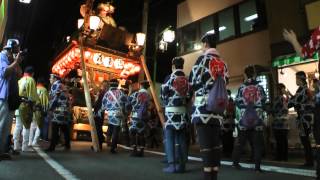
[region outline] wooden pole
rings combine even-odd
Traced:
[[[82,33],[81,32],[79,37],[80,49],[80,56],[82,73],[82,77],[84,89],[86,104],[88,111],[88,117],[91,128],[91,137],[94,151],[97,152],[101,149],[98,148],[98,141],[97,132],[93,115],[90,92],[88,85],[86,72],[86,68],[84,60],[83,42],[84,34]],[[84,20],[85,31],[88,28],[90,15],[94,0],[87,0],[86,3],[86,10]]]
[[[83,37],[79,36],[80,48],[80,58],[81,62],[82,76],[84,91],[86,104],[88,112],[88,117],[91,128],[91,137],[94,151],[97,152],[101,149],[98,148],[98,141],[97,132],[93,115],[91,100],[90,92],[89,90],[86,72],[86,68],[84,60],[83,41]]]
[[[153,99],[155,104],[160,121],[162,125],[163,127],[165,123],[165,119],[162,108],[161,108],[158,98],[157,98],[153,82],[152,81],[149,71],[146,64],[144,56],[141,56],[140,58],[141,64],[143,68],[145,74],[150,85],[150,88]]]

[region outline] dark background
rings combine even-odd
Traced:
[[[28,54],[23,62],[23,67],[30,65],[34,66],[36,73],[36,77],[42,76],[48,78],[54,57],[60,52],[62,46],[66,41],[66,37],[77,31],[77,19],[81,17],[79,12],[80,6],[86,1],[82,0],[32,0],[31,4],[25,4],[21,3],[17,0],[9,0],[8,21],[5,33],[5,39],[12,38],[16,38],[20,40],[23,48],[28,48]],[[177,3],[182,0],[150,0],[149,3],[148,29],[146,49],[146,57],[148,66],[151,74],[153,74],[153,61],[157,58],[157,82],[163,82],[164,78],[171,71],[171,60],[176,54],[176,49],[175,42],[170,44],[167,52],[161,52],[155,49],[156,32],[160,32],[171,24],[175,30],[176,24],[176,15]],[[118,26],[124,26],[130,32],[140,32],[142,29],[142,22],[143,0],[114,0],[112,3],[116,9],[113,16]],[[106,2],[108,1],[96,0],[94,5],[96,6],[99,2]],[[158,34],[158,41],[160,37]]]

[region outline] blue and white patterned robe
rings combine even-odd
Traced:
[[[258,90],[257,94],[258,93],[260,97],[255,103],[254,101],[254,107],[260,119],[257,121],[259,121],[255,128],[257,130],[263,130],[263,126],[264,126],[263,122],[265,118],[264,115],[263,107],[265,104],[267,97],[263,88],[260,84],[259,86],[259,81],[254,80],[252,79],[248,79],[241,85],[239,89],[235,100],[236,104],[240,111],[239,123],[238,125],[241,131],[242,130],[247,130],[246,127],[242,126],[242,118],[245,112],[248,105],[245,100],[245,96],[247,92],[245,92],[247,86],[253,86],[257,88]],[[250,93],[249,91],[248,94]]]
[[[124,94],[121,90],[114,87],[111,87],[105,94],[102,101],[102,106],[101,108],[102,112],[107,111],[109,124],[115,125],[116,126],[120,126],[122,122],[125,118],[125,106],[127,103],[128,98],[126,94]],[[113,98],[115,97],[116,99]]]
[[[69,94],[65,91],[64,86],[59,79],[58,81],[54,82],[52,86],[51,87],[50,93],[49,110],[53,112],[52,122],[54,122],[60,124],[66,124],[70,123],[70,103]]]
[[[189,87],[189,82],[184,83],[183,80],[186,79],[184,72],[180,69],[177,69],[166,79],[164,83],[161,87],[161,99],[163,103],[165,106],[165,117],[166,121],[165,124],[165,128],[173,128],[177,130],[185,128],[187,123],[188,118],[187,109],[186,107],[190,88]],[[174,81],[178,78],[182,78],[182,84],[175,84],[173,83],[178,83],[178,81]],[[182,89],[178,90],[173,86],[180,86],[178,85],[183,86]],[[177,92],[180,91],[182,92]]]
[[[143,88],[139,89],[141,90],[135,92],[129,96],[128,101],[127,108],[130,109],[131,109],[131,124],[129,128],[130,131],[136,131],[140,133],[144,131],[146,124],[147,119],[148,121],[148,116],[142,119],[138,118],[138,112],[140,107],[144,102],[148,106],[151,99],[149,94],[147,90]]]
[[[215,80],[211,74],[209,64],[211,59],[216,58],[221,59],[218,52],[214,48],[210,48],[204,54],[200,56],[193,67],[189,77],[189,82],[194,93],[195,97],[194,103],[192,107],[192,123],[200,123],[207,124],[210,120],[212,124],[213,123],[217,123],[217,121],[212,122],[215,119],[220,119],[220,125],[223,117],[219,115],[214,114],[206,110],[206,106],[208,94],[212,87]],[[228,79],[228,70],[225,64],[224,71],[224,79]]]
[[[298,116],[296,120],[297,126],[299,130],[300,136],[308,136],[305,132],[304,125],[310,132],[314,119],[314,112],[315,104],[312,97],[311,93],[307,86],[307,84],[304,85],[299,87],[296,92],[294,96],[289,99],[288,108],[294,107],[295,111],[297,112]]]

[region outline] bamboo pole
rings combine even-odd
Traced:
[[[153,98],[157,111],[160,121],[163,127],[165,123],[165,118],[163,114],[163,111],[160,105],[158,98],[157,98],[153,82],[152,81],[149,71],[146,64],[144,56],[141,56],[140,59],[144,72],[150,85],[151,94]]]

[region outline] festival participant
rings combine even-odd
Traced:
[[[252,142],[254,152],[255,170],[257,173],[262,171],[260,167],[262,155],[263,147],[263,141],[264,115],[264,110],[263,110],[267,97],[265,93],[263,88],[256,79],[257,73],[254,66],[249,66],[245,68],[246,81],[240,86],[235,101],[236,101],[236,105],[240,110],[240,114],[238,126],[239,132],[238,137],[235,143],[233,154],[233,167],[237,168],[237,169],[241,168],[239,163],[242,150],[247,140]]]
[[[183,71],[184,59],[180,57],[177,57],[172,60],[172,72],[161,86],[161,98],[164,103],[165,107],[165,127],[166,146],[165,144],[168,163],[168,167],[164,168],[163,171],[168,173],[181,172],[185,172],[185,166],[187,159],[186,131],[188,117],[187,112],[187,104],[189,92],[189,84],[188,80]]]
[[[70,150],[70,126],[71,122],[70,115],[70,100],[68,95],[69,95],[64,86],[59,76],[55,74],[51,74],[50,77],[51,89],[49,95],[49,111],[51,115],[51,119],[52,137],[50,144],[50,145],[46,150],[46,152],[50,152],[55,151],[55,148],[58,143],[59,139],[59,132],[63,133],[65,150]]]
[[[19,95],[22,99],[22,101],[18,109],[15,114],[16,116],[16,124],[13,136],[14,142],[14,149],[15,151],[19,151],[21,147],[20,140],[21,132],[22,130],[22,151],[25,152],[33,152],[34,150],[27,145],[29,145],[30,127],[32,122],[33,114],[33,107],[39,103],[39,98],[37,94],[36,84],[34,78],[33,79],[34,71],[33,67],[29,66],[25,68],[23,77],[18,81],[19,89]]]
[[[127,96],[119,89],[118,88],[119,83],[117,79],[111,79],[109,83],[110,87],[108,91],[105,94],[102,101],[102,105],[101,110],[102,112],[106,111],[108,115],[108,123],[109,121],[108,128],[109,134],[106,135],[111,137],[111,147],[110,152],[115,155],[119,136],[119,135],[121,128],[121,123],[126,116],[125,115],[125,107],[127,103]]]
[[[49,103],[49,97],[48,92],[45,86],[45,82],[44,78],[39,78],[37,84],[36,89],[37,87],[37,92],[39,99],[39,103],[40,104],[36,105],[33,115],[33,121],[32,121],[30,129],[29,146],[39,146],[38,141],[39,143],[40,135],[40,130],[41,128],[48,109]]]
[[[131,112],[130,126],[129,129],[130,133],[131,145],[133,149],[131,156],[138,156],[142,157],[144,153],[145,142],[144,131],[145,133],[146,122],[148,119],[148,107],[151,99],[147,89],[149,86],[149,82],[147,81],[141,81],[140,84],[140,89],[129,96],[128,100],[127,109],[132,111]]]
[[[216,46],[217,38],[215,34],[210,33],[206,33],[201,40],[203,44],[204,49],[204,53],[199,57],[192,69],[189,79],[190,84],[194,93],[195,97],[194,103],[192,109],[192,116],[191,120],[196,126],[196,128],[200,146],[200,151],[202,155],[203,159],[203,171],[205,180],[216,180],[219,169],[221,156],[221,141],[220,137],[221,133],[221,123],[223,116],[219,114],[211,112],[206,109],[206,105],[208,101],[208,95],[216,79],[215,76],[217,73],[222,76],[223,80],[227,81],[228,77],[228,72],[227,67],[223,60],[220,58],[220,54],[218,52],[215,48]],[[211,63],[213,61],[217,63],[212,66]]]

